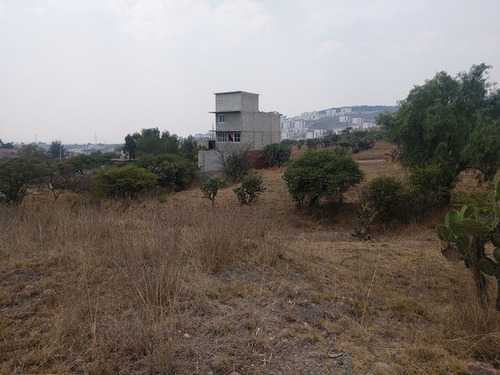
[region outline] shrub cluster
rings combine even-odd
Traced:
[[[290,144],[286,143],[276,143],[265,146],[260,157],[260,159],[264,167],[280,167],[284,165],[289,162],[291,155],[291,148]]]
[[[233,189],[234,192],[239,200],[240,204],[245,205],[251,204],[258,196],[266,190],[262,185],[262,177],[251,175],[244,178],[240,187]]]
[[[320,150],[309,150],[296,159],[291,162],[283,177],[286,181],[287,187],[294,201],[301,207],[305,202],[310,206],[318,205],[321,199],[325,199],[329,202],[335,204],[341,203],[343,199],[343,194],[350,186],[355,185],[361,182],[363,178],[363,174],[358,165],[351,156],[336,150],[322,149]]]

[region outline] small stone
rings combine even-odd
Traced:
[[[344,353],[340,352],[330,352],[329,354],[328,352],[328,357],[331,358],[337,358],[341,357]]]
[[[192,337],[187,333],[186,332],[183,336],[184,338],[189,339]]]

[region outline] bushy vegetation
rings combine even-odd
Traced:
[[[376,212],[376,219],[385,222],[396,220],[405,220],[406,212],[405,207],[408,208],[408,199],[409,197],[403,185],[400,180],[394,177],[384,176],[380,176],[371,180],[364,189],[362,199],[364,204],[366,204]],[[368,206],[364,209],[367,210]]]
[[[379,117],[377,123],[387,129],[389,140],[399,146],[402,162],[412,169],[412,174],[416,173],[425,174],[432,184],[433,193],[438,192],[443,204],[448,204],[450,196],[449,192],[456,184],[458,175],[467,168],[479,169],[490,180],[500,166],[500,92],[488,79],[489,66],[482,64],[472,66],[469,72],[461,72],[454,79],[445,72],[441,72],[421,86],[414,86],[406,99],[400,102],[400,108],[395,114],[386,114]]]
[[[309,150],[291,162],[283,177],[286,181],[287,187],[294,201],[301,207],[305,202],[310,206],[318,205],[322,198],[329,202],[335,204],[341,203],[343,199],[343,194],[348,188],[361,182],[363,178],[363,174],[358,165],[351,156],[335,150],[321,149],[323,150]]]
[[[177,191],[180,191],[188,188],[196,178],[197,174],[197,167],[192,160],[185,159],[178,155],[174,154],[164,154],[162,155],[146,155],[139,157],[135,164],[140,167],[144,168],[158,176],[158,184],[163,187]]]
[[[226,185],[226,181],[222,178],[209,178],[201,182],[200,189],[202,191],[204,198],[206,198],[210,200],[212,204],[212,207],[214,207],[216,197],[220,188],[224,187]]]
[[[255,175],[245,176],[240,187],[233,189],[241,205],[248,205],[252,203],[261,194],[267,189],[262,186],[262,177],[261,177]]]
[[[288,163],[290,159],[291,155],[291,148],[290,144],[286,143],[276,143],[274,144],[266,145],[263,150],[261,156],[260,154],[260,159],[264,167],[280,167]]]
[[[227,178],[234,183],[240,182],[248,173],[252,165],[252,159],[249,155],[247,150],[236,148],[228,149],[223,151],[219,151],[219,160],[222,167],[222,171]]]
[[[41,182],[42,177],[48,173],[48,169],[46,164],[42,159],[35,157],[30,157],[23,156],[19,157],[14,157],[0,162],[0,190],[6,203],[20,204],[24,198],[28,193],[28,188],[37,183]]]
[[[94,181],[95,187],[97,194],[107,198],[117,198],[122,201],[124,210],[128,208],[132,201],[136,200],[143,191],[150,188],[153,188],[156,184],[158,177],[154,174],[142,168],[131,165],[120,167],[113,167],[105,169],[101,169],[97,171]]]

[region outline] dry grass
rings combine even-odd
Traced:
[[[221,191],[213,210],[197,189],[157,199],[151,196],[124,213],[111,204],[94,205],[78,197],[64,196],[55,204],[38,196],[19,208],[0,207],[0,373],[177,374],[228,374],[234,371],[244,374],[473,374],[470,364],[481,362],[481,368],[500,366],[500,318],[497,312],[481,310],[475,303],[469,274],[462,264],[449,263],[440,255],[438,242],[428,223],[379,232],[371,242],[360,242],[352,237],[353,204],[347,204],[339,216],[322,220],[298,212],[287,194],[280,170],[261,171],[267,190],[254,207],[240,207],[230,187]],[[364,162],[362,166],[369,178],[387,170],[405,176],[398,165]],[[384,149],[375,149],[370,157],[378,160]]]

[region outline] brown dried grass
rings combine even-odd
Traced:
[[[500,366],[500,332],[498,312],[482,310],[476,305],[469,274],[462,264],[449,263],[439,252],[439,244],[429,223],[386,229],[368,243],[352,238],[353,203],[345,205],[337,217],[322,221],[296,210],[281,177],[283,170],[260,171],[267,190],[253,207],[240,207],[230,187],[220,192],[214,210],[197,189],[157,199],[151,196],[124,213],[111,203],[92,204],[77,196],[63,196],[55,204],[39,195],[17,208],[0,206],[0,373],[105,373],[226,374],[236,370],[242,374],[394,374],[467,373],[469,364],[482,360],[484,366]],[[363,163],[362,167],[370,177],[390,168],[375,163]],[[393,165],[395,173],[402,173],[400,167]]]

